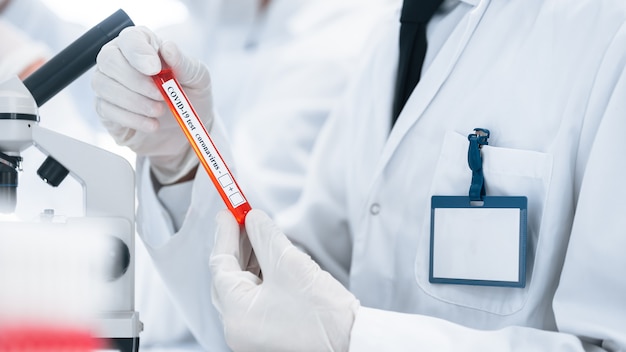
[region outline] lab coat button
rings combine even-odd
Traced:
[[[373,203],[370,208],[370,213],[373,215],[378,215],[380,212],[380,205],[377,203]]]

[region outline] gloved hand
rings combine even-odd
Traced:
[[[118,36],[103,47],[97,57],[96,71],[92,79],[92,86],[96,95],[96,110],[103,123],[118,145],[130,147],[137,155],[149,157],[153,174],[162,185],[173,183],[189,173],[198,163],[197,158],[151,77],[162,69],[161,59],[171,67],[176,77],[208,131],[211,129],[214,114],[213,110],[210,78],[207,68],[202,64],[183,55],[174,43],[160,40],[155,34],[145,27],[130,27],[123,30]]]
[[[213,278],[212,297],[224,325],[226,341],[234,351],[348,351],[350,334],[359,303],[355,297],[327,272],[322,270],[312,259],[294,246],[263,211],[253,209],[246,215],[245,228],[262,272],[262,278],[242,268],[242,254],[239,249],[240,233],[239,225],[231,214],[226,211],[220,212],[217,217],[217,229],[214,249],[210,259],[210,266]]]

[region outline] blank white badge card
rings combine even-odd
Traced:
[[[458,196],[433,196],[431,204],[430,279],[430,283],[520,287],[525,287],[526,237],[527,197],[485,197],[479,202],[470,201],[469,197]]]

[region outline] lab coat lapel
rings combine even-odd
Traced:
[[[424,72],[420,81],[409,98],[397,121],[392,129],[382,154],[379,172],[383,169],[408,131],[420,118],[452,70],[470,39],[488,6],[491,0],[479,0],[476,5],[458,24],[428,69]]]

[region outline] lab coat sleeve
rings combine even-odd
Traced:
[[[211,276],[208,264],[208,259],[213,246],[215,226],[215,214],[225,207],[204,169],[200,168],[191,187],[183,186],[179,190],[191,191],[191,195],[181,195],[182,198],[190,196],[191,203],[187,209],[173,209],[176,201],[171,199],[164,205],[154,192],[149,170],[149,161],[143,159],[138,162],[138,230],[157,272],[167,288],[175,306],[181,314],[194,336],[206,351],[228,351],[223,335],[223,328],[217,312],[211,302]],[[211,132],[212,139],[228,163],[225,138],[220,128],[214,128]],[[174,216],[184,212],[184,221],[180,229],[176,229]],[[184,206],[185,201],[179,203]]]
[[[455,351],[585,351],[581,341],[573,335],[562,334],[521,327],[509,327],[494,331],[484,331],[472,329],[433,317],[380,310],[366,307],[361,307],[357,313],[351,336],[350,351],[393,351],[397,352],[410,351]]]
[[[139,312],[139,317],[143,324],[143,330],[140,334],[140,349],[155,346],[177,346],[183,343],[193,343],[192,335],[180,313],[171,300],[170,295],[160,276],[154,267],[143,242],[139,239],[135,244],[135,310]]]
[[[560,329],[597,342],[610,351],[626,351],[626,279],[623,274],[626,267],[626,186],[624,182],[626,173],[626,139],[623,134],[626,129],[626,70],[620,79],[610,100],[591,149],[579,196],[576,214],[559,286],[555,296],[554,307],[558,325]]]
[[[321,131],[315,147],[312,152],[310,165],[301,197],[295,205],[280,212],[275,216],[276,222],[295,245],[305,251],[325,270],[329,272],[346,287],[347,287],[351,254],[352,240],[349,234],[346,211],[347,211],[345,195],[341,190],[345,188],[344,179],[337,170],[341,170],[345,156],[343,142],[342,134],[346,129],[342,117],[345,113],[340,106],[329,118]]]
[[[575,215],[565,261],[557,290],[553,300],[553,307],[558,331],[544,331],[525,327],[513,326],[491,331],[480,331],[428,316],[391,312],[361,307],[357,314],[351,335],[350,351],[378,351],[382,350],[407,351],[626,351],[626,280],[622,274],[626,266],[626,216],[626,187],[623,182],[626,171],[626,139],[623,135],[626,127],[626,72],[618,78],[609,78],[604,86],[599,88],[608,98],[601,99],[607,104],[599,109],[597,105],[588,109],[601,112],[596,116],[586,116],[591,122],[588,127],[595,130],[588,142],[582,141],[578,161],[583,167]]]

